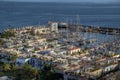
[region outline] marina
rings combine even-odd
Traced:
[[[82,79],[87,80],[91,79],[92,80],[100,80],[110,73],[117,71],[119,71],[120,45],[120,38],[119,34],[106,34],[109,33],[104,34],[98,31],[99,32],[93,32],[96,30],[93,28],[85,27],[78,25],[72,25],[72,26],[67,24],[69,23],[64,23],[64,27],[60,26],[59,27],[59,22],[47,22],[49,23],[45,25],[47,26],[27,26],[20,28],[15,28],[7,29],[1,33],[1,36],[0,41],[1,39],[0,54],[1,58],[0,61],[7,63],[7,58],[11,57],[9,56],[13,56],[16,54],[18,57],[16,59],[15,65],[18,67],[25,65],[25,63],[30,63],[28,64],[35,68],[43,71],[46,64],[52,66],[51,69],[52,71],[54,68],[55,73],[62,75],[61,79],[65,80],[69,80],[69,79],[73,80],[77,80]],[[9,63],[13,63],[12,59]],[[6,58],[2,58],[4,55]],[[103,28],[98,28],[101,29]],[[82,31],[85,30],[87,31]]]
[[[119,46],[120,40],[120,29],[118,28],[110,28],[90,26],[78,25],[72,25],[68,23],[62,22],[47,22],[49,23],[45,26],[41,26],[37,25],[33,26],[28,26],[20,28],[16,28],[14,29],[13,27],[13,31],[15,30],[20,31],[18,30],[31,29],[38,29],[42,27],[44,28],[48,28],[49,30],[50,24],[55,24],[53,23],[57,24],[56,26],[58,25],[57,33],[55,33],[49,34],[52,35],[52,38],[58,39],[60,43],[62,40],[62,42],[70,44],[81,47],[83,47],[83,49],[88,48],[94,48],[98,47],[97,50],[99,47],[100,46],[104,48],[106,47],[106,50],[110,51],[110,50],[114,52],[115,53],[116,53],[120,54]],[[8,31],[11,29],[7,29],[4,31]],[[52,31],[54,32],[54,30]],[[109,53],[108,51],[107,53]]]
[[[120,22],[120,8],[119,1],[111,0],[106,0],[102,1],[98,0],[92,1],[84,0],[56,0],[58,2],[54,2],[55,0],[41,0],[2,0],[0,3],[0,80],[40,80],[120,80]]]

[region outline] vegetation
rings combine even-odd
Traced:
[[[34,58],[38,58],[38,56],[36,55],[31,56]]]
[[[0,67],[0,76],[4,76],[5,75],[11,78],[14,78],[14,80],[30,80],[37,77],[39,72],[38,70],[34,68],[27,64],[26,64],[22,67],[16,67],[14,64],[10,65],[6,63],[4,65],[3,63]],[[29,75],[29,76],[28,77],[28,75]]]
[[[1,38],[7,38],[15,36],[14,32],[10,31],[5,31],[1,33]]]
[[[19,57],[17,55],[13,55],[10,59],[10,60],[14,61]]]
[[[35,34],[33,29],[32,28],[29,32],[31,36],[32,34],[34,37]]]
[[[1,38],[0,40],[0,45],[3,45],[4,43],[4,42]]]
[[[22,67],[18,67],[14,65],[16,64],[8,65],[10,64],[0,62],[0,76],[8,76],[8,77],[13,79],[14,80],[33,80],[31,79],[38,80],[57,80],[55,79],[59,80],[59,75],[57,74],[53,71],[51,71],[51,65],[47,64],[45,64],[45,66],[43,70],[39,70],[35,68],[34,68],[27,63]]]
[[[16,55],[12,55],[8,57],[6,57],[6,59],[9,63],[11,61],[15,62],[15,60],[19,57]]]
[[[9,65],[11,64],[5,63],[3,66],[3,70],[5,71],[9,71],[11,66]]]
[[[53,67],[49,64],[45,64],[43,71],[42,69],[40,73],[40,78],[37,79],[40,80],[59,80],[63,78],[59,75],[61,74],[56,74],[54,71]]]

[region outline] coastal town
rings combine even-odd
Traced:
[[[54,79],[57,80],[120,80],[120,36],[119,29],[113,29],[115,30],[110,29],[106,29],[106,31],[102,31],[102,29],[96,28],[92,28],[80,26],[76,26],[76,25],[72,26],[67,23],[50,22],[45,26],[38,26],[40,25],[34,26],[28,26],[20,28],[11,28],[3,31],[0,36],[0,62],[4,64],[15,64],[16,67],[20,67],[26,65],[26,62],[27,63],[36,69],[41,70],[43,70],[45,65],[48,64],[54,72],[60,75],[63,75],[58,79]],[[101,34],[104,35],[103,39],[99,39]],[[40,75],[40,79],[30,79],[33,80],[42,80]],[[87,33],[88,37],[85,37]],[[9,80],[13,80],[15,79],[11,79]],[[6,76],[8,75],[3,75]]]

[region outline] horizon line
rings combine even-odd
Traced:
[[[22,2],[35,3],[87,3],[100,4],[120,4],[120,3],[116,2],[82,2],[76,1],[78,2],[71,1],[73,2],[64,1],[66,2],[58,1],[60,2],[54,1],[5,1],[7,0],[3,1],[5,0],[1,1],[0,2]]]

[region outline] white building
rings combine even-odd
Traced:
[[[118,65],[119,64],[114,64],[104,67],[103,72],[107,73],[105,72],[111,72],[109,71],[115,70]]]
[[[54,32],[58,33],[58,23],[56,22],[51,22],[50,24],[50,28],[52,32]]]
[[[76,47],[72,46],[67,49],[69,51],[66,51],[70,54],[76,53],[81,51],[81,48]]]

